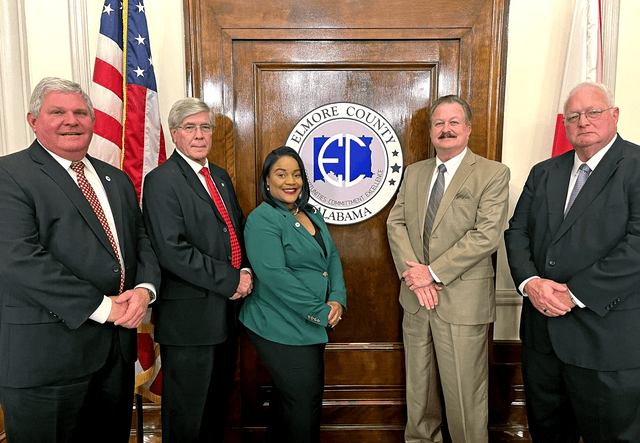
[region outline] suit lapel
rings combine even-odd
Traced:
[[[424,227],[426,212],[430,191],[430,186],[435,168],[436,162],[435,158],[432,158],[425,161],[425,162],[418,174],[418,180],[416,189],[421,190],[425,190],[425,192],[415,192],[417,203],[417,213],[420,218],[420,234],[422,238],[424,234]]]
[[[94,232],[105,248],[115,257],[115,253],[101,224],[91,206],[82,192],[66,170],[50,155],[44,149],[38,142],[34,142],[29,149],[32,157],[35,162],[41,164],[42,171],[50,177],[66,194],[77,209],[88,225]]]
[[[322,248],[316,239],[307,231],[308,236],[304,236],[314,245],[314,247],[318,250],[322,256],[326,258],[329,252],[329,246],[332,241],[330,237],[330,233],[322,228],[322,224],[319,219],[323,217],[319,211],[315,210],[312,214],[308,214],[309,217],[313,222],[317,230],[320,234],[323,240],[325,246],[326,252]]]
[[[554,239],[561,237],[576,221],[585,211],[606,185],[617,169],[619,163],[623,158],[622,152],[619,148],[619,144],[616,142],[604,156],[595,169],[588,178],[563,221]]]
[[[210,168],[211,176],[224,203],[235,230],[237,231],[238,227],[238,221],[234,210],[231,204],[231,198],[229,190],[229,186],[231,186],[231,183],[228,183],[212,170],[214,168]],[[223,218],[217,209],[214,203],[214,208],[221,219]]]
[[[547,192],[549,226],[551,234],[555,235],[562,224],[564,220],[564,209],[566,201],[571,172],[574,161],[574,151],[571,151],[559,157],[554,169],[550,170],[548,179]]]
[[[206,204],[210,205],[220,220],[223,220],[211,197],[194,171],[178,153],[174,151],[169,160],[173,161],[177,164],[185,178],[186,182],[193,190]]]
[[[435,231],[440,222],[443,218],[458,192],[475,168],[475,155],[469,148],[456,172],[445,191],[435,216],[432,232]]]
[[[300,223],[296,217],[292,215],[288,209],[281,203],[277,202],[279,208],[282,212],[284,223],[291,226],[293,230],[297,232],[302,237],[303,241],[308,243],[324,257],[326,256],[320,245],[304,226]],[[313,222],[317,229],[321,234],[326,248],[329,243],[326,236],[320,227],[320,223],[315,218],[318,214],[321,218],[323,216],[317,211],[307,215]]]
[[[123,262],[127,258],[124,257],[125,251],[125,241],[124,236],[123,205],[121,200],[121,196],[116,183],[108,173],[108,171],[104,164],[96,162],[93,158],[87,155],[87,159],[91,162],[105,190],[116,228],[118,240]],[[109,248],[113,249],[110,244],[109,243]]]

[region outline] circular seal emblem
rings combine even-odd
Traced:
[[[372,109],[355,103],[339,102],[324,105],[313,110],[304,116],[291,131],[286,144],[297,151],[304,162],[310,186],[310,203],[319,208],[327,223],[342,225],[358,223],[372,217],[386,206],[396,192],[402,175],[403,163],[402,151],[395,131],[384,117]]]

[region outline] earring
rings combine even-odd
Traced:
[[[266,187],[267,191],[270,191],[270,187],[267,183]]]

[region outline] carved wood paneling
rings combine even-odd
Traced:
[[[470,102],[475,117],[469,146],[475,153],[500,160],[506,41],[507,0],[433,0],[425,3],[402,0],[261,0],[184,0],[189,95],[202,97],[217,113],[211,161],[226,168],[234,182],[241,205],[246,215],[260,203],[257,181],[265,154],[283,144],[299,119],[313,109],[330,102],[349,101],[373,108],[389,121],[401,141],[405,166],[433,155],[428,134],[428,109],[437,96],[456,92]],[[393,202],[372,218],[358,224],[329,227],[342,257],[349,307],[337,331],[331,334],[325,357],[326,383],[323,410],[323,441],[402,441],[405,417],[404,366],[401,326],[402,311],[397,300],[399,284],[386,239],[386,218]],[[247,442],[263,439],[271,380],[245,336],[241,338],[237,384],[230,417],[231,433]]]

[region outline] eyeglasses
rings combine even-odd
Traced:
[[[196,132],[198,126],[193,124],[186,124],[188,125],[180,126],[176,126],[179,128],[184,130],[185,132],[190,134]],[[203,124],[199,126],[199,127],[202,133],[211,133],[213,129],[213,126],[209,124]]]
[[[604,109],[595,109],[591,110],[581,113],[576,113],[570,114],[564,117],[564,120],[569,123],[576,123],[580,118],[580,116],[584,114],[589,121],[593,121],[597,120],[601,117],[602,113],[608,110],[614,109],[614,107]]]

